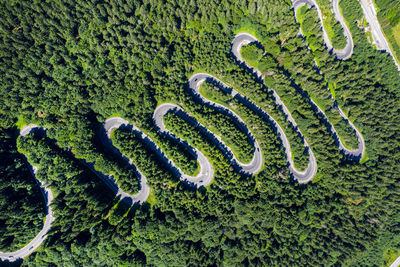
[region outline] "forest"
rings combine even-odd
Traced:
[[[375,0],[374,3],[377,10],[377,16],[380,23],[383,31],[396,58],[398,63],[400,59],[400,0]]]
[[[0,133],[0,159],[1,163],[0,168],[0,173],[2,178],[2,182],[0,186],[0,210],[2,211],[0,217],[0,251],[7,250],[15,250],[29,242],[40,230],[42,226],[42,219],[45,214],[45,207],[42,194],[29,171],[29,167],[23,157],[18,153],[15,140],[12,131],[3,129]]]
[[[25,266],[142,266],[146,265],[165,266],[383,266],[400,254],[399,196],[400,166],[400,75],[390,56],[372,47],[359,23],[363,16],[358,0],[340,0],[340,7],[351,31],[355,46],[353,55],[347,60],[338,60],[324,45],[320,21],[315,9],[302,8],[296,19],[290,0],[231,1],[197,0],[117,0],[9,1],[1,0],[0,5],[0,170],[2,182],[0,186],[0,252],[14,251],[26,245],[41,229],[45,215],[43,197],[28,164],[39,167],[36,178],[51,188],[55,198],[52,203],[55,219],[46,239],[35,252],[15,264]],[[96,170],[107,175],[113,175],[121,189],[132,194],[140,190],[137,176],[131,167],[102,143],[103,121],[114,116],[122,117],[152,138],[168,158],[187,174],[195,174],[199,168],[197,160],[185,147],[157,131],[153,117],[154,110],[162,103],[175,103],[224,141],[243,163],[250,161],[253,154],[251,141],[236,121],[197,100],[188,87],[188,78],[199,72],[209,73],[224,82],[267,112],[284,128],[293,150],[294,163],[300,169],[307,167],[307,155],[302,140],[273,99],[270,90],[275,90],[288,108],[315,155],[319,171],[310,183],[300,184],[291,177],[280,138],[271,124],[248,106],[220,90],[216,84],[204,82],[199,90],[203,96],[239,114],[260,145],[263,157],[263,169],[253,176],[238,172],[218,146],[195,126],[172,111],[163,117],[168,130],[205,154],[215,170],[210,186],[195,188],[181,181],[134,132],[121,128],[113,131],[111,144],[129,158],[146,177],[151,190],[149,198],[141,205],[126,206],[82,161],[93,163]],[[361,161],[350,160],[343,155],[323,118],[310,103],[310,99],[317,103],[334,126],[344,144],[350,148],[357,146],[357,137],[337,113],[335,102],[365,138],[367,153]],[[240,52],[248,63],[263,73],[263,82],[231,56],[232,41],[239,32],[249,32],[258,38],[262,45],[245,45]],[[21,127],[34,123],[46,129],[46,135],[31,133],[24,137],[18,135]],[[332,26],[339,45],[343,33]]]
[[[332,46],[336,49],[343,49],[346,45],[347,42],[345,37],[343,33],[343,30],[341,24],[337,21],[336,20],[333,12],[332,11],[332,1],[328,0],[316,0],[317,3],[321,10],[324,19],[323,20],[324,26],[329,37],[332,43]]]

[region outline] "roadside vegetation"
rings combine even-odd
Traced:
[[[387,40],[393,51],[395,58],[400,65],[400,0],[373,0],[377,11],[377,16],[380,24]]]
[[[345,48],[347,43],[347,40],[344,34],[344,31],[341,24],[336,20],[335,15],[333,12],[332,1],[330,0],[315,0],[321,10],[324,19],[323,20],[323,24],[328,36],[331,41],[334,48],[339,50]]]
[[[232,110],[241,117],[256,135],[259,142],[263,143],[263,131],[265,131],[261,125],[265,127],[271,123],[258,114],[254,114],[255,112],[237,99],[234,99],[228,94],[211,83],[203,83],[201,87],[201,93],[207,98],[218,103],[219,103]],[[309,163],[309,157],[301,137],[286,120],[281,122],[281,126],[284,130],[290,143],[292,151],[293,159],[296,168],[301,171],[305,170]],[[266,149],[265,154],[268,154],[268,148],[263,148]]]
[[[161,149],[169,159],[173,160],[178,168],[180,168],[185,174],[189,175],[193,175],[199,171],[199,164],[197,160],[194,155],[189,151],[187,147],[164,135],[154,132],[156,131],[151,131],[150,134],[151,137]]]
[[[346,148],[351,149],[357,149],[359,144],[355,130],[351,126],[340,114],[334,102],[336,100],[336,93],[332,94],[335,90],[336,85],[335,81],[331,79],[323,72],[318,63],[320,59],[316,53],[315,61],[310,62],[310,58],[303,58],[301,66],[302,70],[304,70],[304,66],[306,66],[308,71],[301,71],[298,67],[300,64],[296,62],[295,66],[290,66],[288,69],[289,73],[294,74],[290,77],[295,80],[308,94],[313,101],[324,111],[329,121],[334,127],[338,133],[340,139]],[[298,20],[306,39],[311,43],[310,49],[317,52],[323,49],[325,45],[322,36],[322,32],[319,25],[319,18],[316,9],[309,9],[303,6],[301,10],[303,13],[303,19]]]
[[[113,138],[113,142],[115,145],[121,152],[126,153],[126,156],[131,159],[137,168],[142,172],[144,176],[153,179],[154,183],[155,181],[161,182],[167,178],[171,179],[167,184],[163,184],[163,186],[172,186],[173,184],[178,182],[176,177],[171,174],[166,167],[160,160],[155,152],[151,150],[137,134],[126,129],[120,128],[115,130],[115,133]]]
[[[0,54],[0,125],[5,132],[12,129],[20,116],[26,123],[35,122],[48,128],[48,139],[33,135],[18,139],[18,147],[29,157],[29,162],[39,167],[38,178],[48,183],[55,195],[54,206],[55,221],[45,241],[23,264],[33,266],[59,265],[78,266],[244,266],[303,266],[334,265],[372,266],[376,261],[361,261],[360,256],[373,254],[374,246],[384,237],[384,232],[398,236],[398,220],[400,137],[400,76],[390,57],[373,49],[357,23],[363,16],[358,0],[340,0],[340,6],[351,30],[355,45],[354,53],[349,60],[339,61],[325,49],[320,31],[300,39],[290,1],[274,0],[250,1],[185,1],[181,0],[161,1],[110,0],[106,1],[16,1],[0,1]],[[254,176],[240,175],[216,146],[195,127],[174,113],[166,115],[169,130],[205,153],[213,165],[216,176],[209,187],[194,189],[175,179],[131,133],[125,135],[118,129],[114,137],[123,152],[141,162],[152,192],[152,203],[129,207],[118,201],[103,182],[82,164],[77,158],[96,163],[96,168],[105,174],[116,174],[120,187],[132,193],[139,189],[137,178],[129,173],[129,167],[101,144],[99,136],[100,124],[113,114],[119,114],[152,137],[156,132],[152,117],[156,104],[170,102],[178,104],[190,113],[191,97],[187,89],[188,77],[200,69],[214,75],[261,107],[278,121],[284,122],[285,118],[262,83],[231,57],[231,43],[236,32],[248,28],[261,40],[268,59],[264,72],[267,86],[275,89],[291,112],[316,156],[319,171],[310,184],[299,184],[290,177],[283,149],[273,128],[254,112],[231,100],[234,110],[241,116],[262,146],[264,165],[261,172]],[[308,91],[324,109],[328,109],[328,88],[335,91],[335,99],[365,137],[369,159],[362,163],[344,159],[322,119],[293,83]],[[35,221],[40,212],[29,212],[32,201],[24,200],[27,221]],[[15,173],[4,167],[19,161],[17,153],[12,153],[8,161],[0,162],[6,173]],[[308,25],[321,28],[317,18],[311,13]],[[30,194],[42,205],[41,193]],[[0,179],[17,179],[18,175],[2,175]],[[18,222],[24,233],[34,235]],[[1,214],[9,214],[3,204]],[[22,169],[16,167],[17,173],[22,175]],[[315,58],[321,75],[315,67]]]
[[[197,121],[206,127],[212,132],[221,138],[225,145],[230,148],[237,159],[242,163],[249,163],[253,159],[254,153],[254,147],[253,142],[250,137],[246,133],[245,125],[241,125],[240,122],[233,117],[229,116],[223,111],[222,111],[217,107],[210,107],[210,105],[199,102],[199,99],[194,100],[188,98],[185,104],[189,113],[197,119]],[[209,86],[209,83],[205,82],[200,87]]]
[[[45,202],[39,187],[30,171],[27,163],[18,152],[16,145],[15,132],[9,130],[1,129],[0,134],[0,174],[1,178],[0,189],[0,251],[5,252],[14,251],[23,247],[31,241],[40,231],[43,226],[43,220],[45,216]]]

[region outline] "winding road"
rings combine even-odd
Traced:
[[[206,157],[201,151],[196,148],[194,148],[195,153],[200,166],[200,172],[195,176],[190,176],[183,173],[179,168],[175,167],[174,163],[170,159],[168,163],[173,166],[179,170],[180,180],[187,181],[193,184],[197,187],[206,186],[210,184],[213,178],[214,172],[212,165]],[[185,111],[177,105],[170,103],[165,103],[158,106],[153,113],[153,117],[155,124],[160,132],[178,140],[182,144],[189,146],[188,144],[179,138],[177,138],[168,130],[166,128],[164,124],[163,117],[169,112],[174,112],[183,114],[186,116],[188,116]],[[198,125],[197,121],[195,125]]]
[[[349,149],[345,147],[340,138],[334,126],[330,122],[330,130],[338,144],[339,148],[343,153],[346,156],[351,159],[360,160],[364,156],[365,150],[365,141],[362,135],[351,121],[347,117],[341,109],[337,107],[342,118],[349,123],[349,124],[355,132],[357,136],[359,144],[358,149]],[[259,70],[255,69],[246,63],[241,56],[240,51],[241,47],[248,44],[253,43],[257,43],[261,44],[259,40],[251,34],[247,33],[239,33],[235,38],[232,43],[232,52],[236,58],[241,64],[245,64],[250,71],[255,72],[259,79],[263,80],[262,74]],[[286,107],[277,94],[274,90],[268,89],[271,90],[274,97],[277,105],[282,107],[283,112],[287,115],[288,120],[296,127],[297,125],[292,116],[290,112]],[[312,105],[323,117],[325,121],[329,122],[327,117],[323,110],[310,98],[309,100]],[[308,149],[310,147],[305,140],[305,145]],[[310,155],[312,155],[312,151],[310,148]],[[315,158],[309,160],[312,160],[315,162]]]
[[[337,107],[340,114],[343,119],[349,123],[349,124],[355,132],[357,136],[359,144],[358,149],[349,149],[345,147],[340,138],[335,128],[330,123],[330,130],[334,136],[338,144],[341,151],[349,158],[361,159],[365,153],[365,141],[362,135],[352,122],[348,118],[342,110],[338,107]],[[339,0],[332,0],[333,12],[337,21],[339,21],[342,26],[347,42],[345,49],[339,50],[333,49],[333,51],[339,59],[345,60],[351,57],[352,53],[353,53],[354,45],[351,33],[345,21],[343,16],[340,11],[339,4]],[[315,7],[317,11],[322,25],[323,35],[324,41],[329,51],[332,49],[332,44],[323,25],[323,16],[321,11],[317,3],[313,0],[293,0],[292,3],[295,14],[300,6],[306,5],[310,8]],[[317,109],[319,113],[323,115],[325,121],[329,121],[326,115],[314,101],[311,98],[310,101],[315,109]],[[358,0],[362,2],[367,0]],[[254,39],[254,36],[249,37]],[[330,97],[333,99],[333,96]]]
[[[54,217],[52,209],[50,205],[54,198],[51,190],[42,182],[36,179],[37,167],[29,164],[31,172],[39,185],[45,199],[47,208],[47,213],[43,227],[37,236],[28,244],[19,250],[12,252],[0,252],[0,260],[12,262],[24,258],[34,252],[42,243],[45,239],[47,233],[51,227],[51,223],[54,221]],[[150,190],[146,183],[146,179],[139,171],[139,175],[141,182],[140,190],[136,195],[131,195],[123,191],[118,185],[115,179],[110,175],[105,175],[95,170],[94,163],[89,163],[81,159],[78,160],[85,165],[97,175],[111,190],[119,199],[128,204],[132,205],[136,203],[144,203],[149,196]],[[29,125],[21,129],[20,136],[25,136],[38,129],[44,129],[36,125]],[[106,122],[103,128],[103,133],[109,136],[109,133],[113,130],[109,128],[111,124]],[[109,146],[109,143],[104,139],[102,139],[104,145]]]
[[[323,24],[323,15],[321,10],[315,0],[292,0],[292,3],[295,14],[300,6],[306,5],[310,8],[315,7],[318,13],[323,33],[323,38],[328,50],[332,50],[335,55],[336,55],[338,59],[345,60],[351,57],[353,50],[354,46],[352,36],[350,31],[340,11],[339,4],[339,0],[332,0],[332,5],[336,20],[340,23],[344,31],[344,34],[347,40],[346,46],[342,49],[335,49],[332,44],[330,40]]]
[[[210,74],[203,73],[199,73],[192,76],[189,80],[190,88],[193,88],[199,96],[205,101],[219,108],[227,109],[227,108],[203,97],[199,92],[199,85],[206,80],[213,80],[222,86],[219,88],[229,93],[233,97],[237,99],[267,120],[273,124],[275,129],[277,129],[278,134],[285,149],[286,156],[289,164],[289,169],[295,179],[300,183],[306,183],[312,180],[313,176],[316,174],[317,168],[315,157],[310,148],[309,151],[309,165],[305,171],[300,171],[295,168],[292,157],[292,154],[289,142],[282,128],[270,115],[254,103]],[[239,164],[244,169],[249,169],[254,171],[262,167],[262,153],[256,140],[256,151],[260,152],[255,154],[252,161],[249,165]],[[236,116],[238,120],[241,120],[239,116],[234,113],[235,112],[230,111],[234,117]],[[305,145],[308,149],[309,147],[307,143]],[[289,113],[288,117],[292,115]]]
[[[303,138],[304,142],[304,146],[308,149],[309,155],[309,164],[306,170],[302,172],[296,169],[293,160],[292,153],[289,142],[281,126],[271,117],[264,111],[258,107],[258,109],[262,111],[269,119],[274,125],[277,130],[280,137],[283,145],[285,149],[286,157],[289,163],[289,168],[294,177],[298,182],[302,183],[306,183],[312,180],[315,175],[317,171],[317,165],[316,160],[314,154],[312,150],[305,139]],[[257,38],[252,35],[248,33],[238,33],[232,42],[232,52],[237,61],[241,64],[245,64],[249,70],[256,73],[260,79],[264,80],[260,71],[253,68],[244,61],[241,55],[240,50],[243,46],[255,42],[259,42]],[[288,121],[295,127],[301,136],[304,137],[297,125],[290,112],[282,101],[277,93],[273,90],[269,89],[273,96],[276,104],[279,106],[287,117]],[[256,105],[249,100],[253,105]]]
[[[180,180],[185,181],[197,187],[206,186],[210,184],[212,180],[214,172],[211,164],[201,151],[194,149],[198,162],[199,160],[200,170],[196,176],[190,176],[185,174],[176,166],[172,160],[169,160],[162,150],[158,146],[149,136],[145,134],[135,126],[134,126],[127,121],[119,117],[112,117],[104,122],[104,128],[107,134],[108,141],[102,143],[104,144],[114,151],[117,150],[112,144],[110,137],[113,130],[122,126],[137,134],[144,142],[156,152],[163,162],[169,166],[172,172],[178,176]],[[162,120],[164,115],[171,110],[175,111],[180,108],[173,104],[162,104],[155,110],[154,115],[156,126],[159,127],[160,131],[164,133],[170,133],[166,129]],[[140,203],[145,202],[149,194],[143,194],[141,189],[137,196]],[[141,187],[142,188],[149,188],[146,183],[146,179],[143,174],[140,173]],[[121,154],[124,158],[128,160],[130,165],[134,163],[124,155]],[[186,143],[179,139],[177,140],[190,148],[192,148]]]
[[[222,105],[212,101],[204,97],[200,93],[200,87],[203,82],[207,80],[212,80],[223,86],[219,87],[230,95],[234,98],[238,93],[222,82],[213,76],[209,74],[203,73],[197,73],[190,77],[189,82],[189,87],[194,95],[203,103],[219,111],[224,113],[238,122],[239,122],[242,127],[253,142],[254,148],[254,155],[250,163],[245,164],[236,159],[229,147],[228,148],[232,154],[232,158],[240,167],[243,172],[250,174],[254,174],[260,171],[262,167],[263,161],[262,153],[259,145],[257,141],[251,132],[247,127],[245,123],[236,113]],[[218,137],[220,142],[222,142],[219,137]]]
[[[0,260],[4,261],[8,261],[12,262],[25,257],[30,254],[40,246],[47,236],[46,235],[50,228],[52,223],[55,220],[52,208],[50,205],[54,198],[51,190],[41,181],[36,178],[37,168],[38,167],[28,164],[31,172],[39,186],[44,198],[46,205],[47,214],[45,220],[42,230],[37,234],[35,238],[30,241],[27,245],[20,249],[16,251],[12,252],[0,252]],[[35,125],[30,125],[21,129],[20,136],[25,136],[36,129],[38,127]]]
[[[292,0],[292,4],[295,14],[300,6],[306,5],[310,8],[315,7],[318,13],[322,28],[323,34],[323,38],[328,50],[333,50],[333,53],[336,54],[337,58],[343,60],[350,58],[353,52],[354,45],[351,33],[347,25],[341,12],[340,13],[339,2],[341,0],[332,0],[332,10],[335,16],[335,18],[341,25],[344,31],[344,34],[347,40],[345,48],[338,50],[333,48],[332,44],[324,27],[323,22],[323,15],[317,3],[313,0]],[[370,26],[373,40],[373,44],[376,45],[377,50],[383,50],[389,53],[398,69],[400,72],[400,63],[396,59],[392,50],[382,30],[381,26],[377,17],[377,14],[373,0],[358,0],[362,8],[364,16]]]
[[[147,180],[145,176],[135,167],[131,159],[130,159],[121,153],[112,145],[111,136],[112,131],[120,127],[129,125],[128,121],[125,120],[119,117],[112,117],[104,122],[102,130],[100,137],[103,145],[105,146],[114,153],[121,157],[127,162],[130,167],[134,169],[139,179],[140,185],[140,189],[138,193],[134,195],[131,195],[125,192],[120,188],[115,180],[112,176],[108,176],[107,175],[108,179],[101,179],[110,187],[111,182],[112,186],[114,192],[117,187],[117,193],[115,194],[121,198],[119,199],[125,199],[126,204],[144,203],[147,199],[150,193],[150,188],[147,184]]]
[[[392,57],[399,71],[400,71],[400,64],[397,62],[393,52],[390,47],[387,41],[383,32],[380,24],[377,17],[377,13],[374,4],[372,0],[357,0],[360,2],[365,18],[370,26],[371,27],[371,31],[374,42],[373,44],[375,44],[378,50],[384,50],[388,52]]]
[[[292,157],[292,153],[289,142],[282,127],[267,113],[254,103],[210,74],[202,73],[196,73],[189,80],[189,88],[196,97],[205,104],[222,112],[234,119],[242,126],[254,146],[254,156],[250,163],[242,163],[236,159],[231,149],[224,144],[219,136],[215,135],[191,117],[180,107],[171,103],[163,103],[155,109],[153,116],[155,125],[161,133],[171,136],[190,148],[192,147],[182,140],[174,136],[164,125],[163,116],[169,112],[177,112],[194,122],[196,127],[211,138],[231,161],[235,165],[243,172],[249,174],[256,174],[262,169],[263,161],[262,151],[257,141],[242,119],[231,110],[202,96],[200,92],[200,86],[205,81],[211,80],[221,85],[221,88],[259,114],[273,124],[282,142],[286,155],[290,171],[295,179],[300,183],[306,183],[312,180],[317,171],[317,163],[312,150],[304,138],[304,146],[309,150],[309,163],[306,171],[300,171],[295,168]],[[94,164],[78,159],[98,176],[114,193],[120,199],[126,203],[132,205],[136,203],[140,204],[146,201],[150,193],[150,188],[147,184],[146,177],[136,168],[131,160],[120,152],[116,147],[112,145],[111,136],[112,131],[120,127],[125,127],[138,134],[146,144],[150,146],[180,179],[198,187],[208,185],[212,182],[214,171],[211,164],[202,152],[197,149],[193,149],[200,166],[200,172],[195,176],[188,176],[175,166],[174,162],[168,159],[164,153],[151,138],[124,119],[119,117],[112,117],[104,122],[100,135],[102,144],[121,157],[136,171],[140,181],[140,189],[137,194],[131,195],[123,191],[112,176],[103,174],[95,170]],[[53,199],[53,193],[41,182],[37,180],[46,201],[47,213],[43,228],[31,242],[20,250],[13,252],[0,252],[0,260],[11,262],[26,257],[39,247],[44,240],[54,218],[52,209],[50,205]],[[238,62],[245,65],[262,79],[261,73],[245,63],[240,53],[241,46],[254,42],[259,42],[255,37],[247,33],[237,34],[232,43],[232,53]],[[365,150],[364,139],[349,120],[350,125],[356,130],[360,145],[358,150],[347,150],[339,140],[339,145],[341,149],[356,157],[362,157]],[[302,135],[290,113],[275,91],[270,89],[277,105],[281,107],[290,122],[297,130]],[[20,135],[24,137],[39,126],[29,125],[21,130]],[[339,58],[345,59],[351,55],[352,49],[342,54],[336,51]],[[297,7],[303,4],[308,4],[311,0],[300,0],[295,2]],[[31,165],[31,173],[36,177],[37,168]],[[342,117],[347,119],[343,112],[339,109]],[[336,132],[332,125],[332,132]],[[324,114],[320,108],[319,113]]]

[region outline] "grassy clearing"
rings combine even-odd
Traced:
[[[243,32],[252,34],[253,36],[257,37],[258,33],[257,35],[256,29],[255,31],[251,24],[247,24],[249,25],[243,25],[238,29],[235,31],[233,32],[236,34],[243,33]]]
[[[335,84],[329,83],[328,81],[328,87],[330,91],[333,98],[336,99],[336,88]]]
[[[394,41],[396,44],[396,46],[392,47],[393,52],[394,52],[396,60],[400,63],[400,23],[396,23],[398,24],[393,27],[392,28],[392,36],[393,38],[389,38],[389,42],[392,42]],[[391,39],[393,39],[393,41],[392,41]]]
[[[125,115],[123,113],[117,112],[116,113],[112,113],[111,115],[106,118],[106,120],[113,117],[119,117],[124,118]]]
[[[393,34],[394,37],[398,45],[400,45],[400,23],[399,23],[392,28]]]
[[[383,257],[384,262],[384,266],[390,266],[400,255],[400,249],[389,248],[385,253]]]
[[[366,149],[364,153],[364,154],[360,161],[361,164],[367,162],[369,159],[368,154]]]
[[[16,127],[20,130],[25,126],[29,125],[29,121],[25,119],[21,114],[19,117],[18,115],[18,119],[16,123],[15,124]]]
[[[150,187],[150,193],[148,197],[146,202],[147,202],[152,206],[154,206],[156,203],[157,202],[153,191]]]

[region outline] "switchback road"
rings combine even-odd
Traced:
[[[329,123],[331,131],[335,139],[338,144],[340,150],[349,158],[358,160],[362,158],[365,152],[365,143],[364,139],[362,135],[354,125],[347,117],[342,110],[338,107],[339,112],[343,119],[348,122],[351,127],[355,132],[357,136],[359,144],[358,149],[349,149],[345,147],[340,138],[336,130],[333,125]],[[255,73],[259,78],[259,79],[263,80],[262,73],[258,70],[247,64],[242,57],[240,53],[240,50],[242,46],[252,43],[256,43],[260,44],[260,42],[257,38],[252,35],[248,33],[238,33],[235,37],[232,43],[232,52],[234,56],[240,64],[245,64],[249,70]],[[276,103],[279,106],[281,106],[283,111],[289,120],[295,128],[297,125],[290,112],[282,101],[277,93],[274,90],[270,89],[272,93]],[[309,100],[315,109],[323,116],[325,121],[329,122],[328,118],[322,109],[310,98]],[[310,164],[313,165],[315,164],[315,175],[316,167],[315,158],[312,153],[312,149],[309,149],[310,153]],[[288,150],[287,156],[289,161],[290,150],[284,145],[287,152]],[[308,143],[305,140],[305,145],[308,149],[309,147]],[[289,162],[292,167],[294,162]],[[294,174],[297,172],[294,168]],[[287,139],[286,136],[282,139]],[[285,136],[282,133],[281,136]],[[278,125],[280,124],[274,122]]]
[[[39,247],[46,237],[47,233],[51,227],[51,225],[54,220],[54,216],[52,208],[50,205],[54,198],[52,192],[43,182],[36,179],[37,167],[29,164],[30,170],[35,179],[39,186],[45,200],[47,213],[44,224],[42,230],[38,233],[36,237],[30,241],[27,245],[20,249],[16,251],[12,252],[0,252],[0,260],[4,261],[6,260],[12,262],[21,258],[23,258],[30,254]],[[35,125],[30,125],[21,129],[20,136],[25,136],[38,127]]]
[[[278,122],[277,122],[264,111],[258,107],[269,119],[274,125],[277,130],[280,137],[283,145],[285,149],[286,157],[289,163],[289,168],[294,177],[297,181],[301,183],[305,183],[311,181],[315,175],[317,171],[317,165],[315,157],[313,152],[304,137],[304,145],[308,150],[309,154],[309,164],[306,170],[302,172],[296,169],[293,160],[292,152],[290,146],[289,142],[284,131]],[[232,42],[232,52],[237,61],[241,64],[245,64],[250,70],[255,72],[262,80],[262,76],[261,72],[253,68],[247,64],[241,56],[240,49],[245,45],[256,42],[259,42],[257,38],[250,34],[246,33],[237,34]],[[270,89],[274,98],[276,104],[281,107],[283,111],[287,117],[288,121],[295,127],[302,137],[303,136],[291,114],[276,92]],[[254,103],[251,104],[255,105]]]
[[[101,142],[112,151],[126,160],[129,165],[135,169],[140,181],[140,189],[137,194],[131,195],[123,191],[112,176],[103,174],[95,170],[93,163],[88,163],[80,158],[80,161],[93,171],[121,200],[131,205],[136,203],[140,204],[146,201],[150,193],[150,189],[146,182],[146,178],[140,171],[136,169],[132,161],[116,149],[113,145],[110,137],[113,130],[123,126],[137,132],[141,137],[160,157],[171,169],[174,173],[179,175],[181,180],[191,183],[197,187],[209,185],[213,179],[214,171],[212,166],[208,160],[198,149],[194,149],[196,155],[200,165],[199,174],[193,177],[185,174],[170,161],[152,139],[127,121],[119,117],[112,117],[104,122],[101,134]],[[199,92],[200,84],[207,80],[211,79],[222,85],[222,88],[241,101],[274,125],[285,149],[290,171],[299,183],[305,183],[311,181],[317,171],[317,164],[313,152],[305,140],[304,146],[309,150],[309,165],[305,171],[300,171],[295,168],[292,157],[292,153],[289,142],[281,126],[263,110],[250,100],[225,84],[215,77],[205,73],[199,73],[192,76],[189,80],[189,89],[206,104],[223,111],[241,124],[245,125],[244,121],[235,113],[223,106],[204,98]],[[254,156],[250,163],[245,164],[238,161],[229,147],[225,146],[220,137],[215,135],[183,111],[181,107],[170,103],[166,103],[157,107],[153,114],[153,118],[156,126],[161,133],[169,135],[175,138],[171,132],[164,126],[163,116],[169,112],[175,112],[180,113],[194,121],[197,127],[212,139],[231,160],[236,165],[245,173],[254,174],[260,171],[262,167],[262,152],[258,143],[247,127],[247,134],[254,143]],[[13,261],[26,257],[39,247],[44,240],[54,218],[52,209],[50,205],[53,198],[52,191],[41,182],[37,180],[46,201],[47,213],[43,228],[31,242],[20,250],[13,252],[0,252],[0,260]],[[246,64],[248,68],[256,73],[262,79],[261,73],[245,63],[240,54],[240,50],[243,45],[258,41],[255,37],[247,33],[237,34],[232,43],[232,52],[239,64]],[[363,137],[355,128],[353,124],[349,122],[356,131],[360,142],[359,150],[347,150],[339,140],[341,149],[354,156],[362,156],[365,150]],[[274,90],[272,91],[276,104],[280,106],[293,126],[297,126],[289,111]],[[24,137],[38,126],[30,125],[21,130],[20,135]],[[32,174],[36,177],[36,167],[32,166]],[[189,145],[180,139],[177,139],[185,145]],[[341,115],[347,119],[341,110]],[[332,132],[336,132],[332,125]]]
[[[236,164],[239,165],[242,171],[249,174],[254,174],[260,171],[262,167],[263,162],[262,153],[259,145],[257,141],[242,119],[234,112],[224,106],[214,102],[204,97],[200,93],[200,87],[202,83],[208,79],[216,82],[221,85],[221,89],[228,93],[234,98],[238,93],[234,90],[213,76],[205,73],[197,73],[190,77],[189,82],[189,87],[192,91],[193,94],[205,104],[219,111],[222,111],[229,116],[241,124],[246,131],[246,133],[250,138],[253,142],[254,148],[254,155],[250,163],[242,163],[234,156],[232,151],[228,148],[231,152],[233,156],[232,157]]]
[[[332,5],[336,20],[340,23],[344,31],[344,34],[347,40],[347,43],[344,49],[334,49],[323,24],[323,15],[321,10],[315,0],[293,0],[292,3],[295,14],[300,6],[306,5],[310,8],[315,7],[318,13],[322,28],[323,32],[323,38],[328,50],[333,50],[333,53],[336,55],[338,59],[345,60],[351,57],[353,50],[354,46],[352,36],[350,31],[347,25],[344,20],[339,8],[339,0],[332,0]]]

